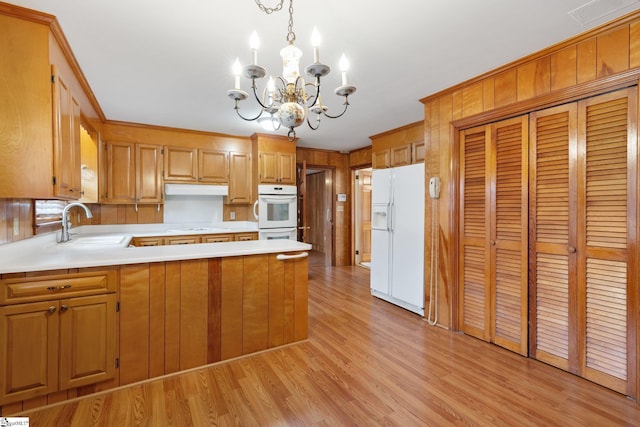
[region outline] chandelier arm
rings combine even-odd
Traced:
[[[339,114],[335,116],[330,115],[325,112],[323,114],[327,117],[333,119],[339,118],[345,114],[347,110],[349,105],[350,105],[348,101],[348,96],[349,95],[345,96],[344,108],[342,112]]]
[[[314,127],[311,123],[309,119],[309,115],[308,114],[306,120],[308,125],[310,129],[314,130],[314,131],[318,129],[320,125],[320,121],[318,118],[317,123],[318,124]]]
[[[252,79],[252,88],[254,96],[254,97],[260,106],[261,107],[261,111],[269,108],[270,107],[264,104],[263,104],[257,94],[257,88],[255,83],[255,79]],[[263,112],[259,113],[262,114],[262,113]]]
[[[312,104],[308,105],[308,108],[311,108],[315,106],[318,101],[320,93],[320,82],[318,77],[317,82],[315,85],[312,83],[308,83],[305,85],[312,85],[316,89],[314,99]],[[305,104],[307,101],[308,100],[305,100]]]
[[[238,116],[242,119],[246,121],[254,121],[261,117],[264,111],[262,108],[256,117],[252,118],[248,118],[242,115],[239,110],[241,110],[240,109],[237,104],[236,104],[235,108],[234,108]]]

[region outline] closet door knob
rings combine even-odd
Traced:
[[[574,253],[576,252],[576,248],[572,246],[569,246],[568,248],[568,252],[570,253]]]

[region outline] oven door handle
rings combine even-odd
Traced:
[[[296,259],[304,258],[308,256],[308,252],[302,252],[300,253],[295,255],[277,254],[276,259],[281,261],[285,260]]]
[[[259,200],[256,200],[253,206],[253,214],[255,219],[258,220],[258,213],[257,211]]]
[[[296,195],[291,195],[293,196],[260,196],[260,199],[267,203],[281,203],[290,202],[296,200]]]

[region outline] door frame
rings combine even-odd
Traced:
[[[333,196],[336,194],[336,168],[331,166],[310,164],[305,162],[306,170],[321,170],[328,174],[331,180],[330,193],[332,218],[331,225],[331,247],[329,256],[327,257],[328,265],[332,266],[336,266],[336,228],[335,224],[336,212],[336,197]],[[304,199],[299,198],[303,204],[307,202],[309,190],[306,184],[306,176],[304,177],[305,192]],[[296,163],[296,170],[297,180],[302,178],[301,177],[298,172],[303,167],[303,163]],[[299,189],[300,187],[300,182],[296,183]],[[301,197],[300,193],[297,197]]]

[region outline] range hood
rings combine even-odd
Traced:
[[[184,196],[228,196],[228,185],[214,185],[192,184],[165,184],[165,195],[169,196],[173,195]]]

